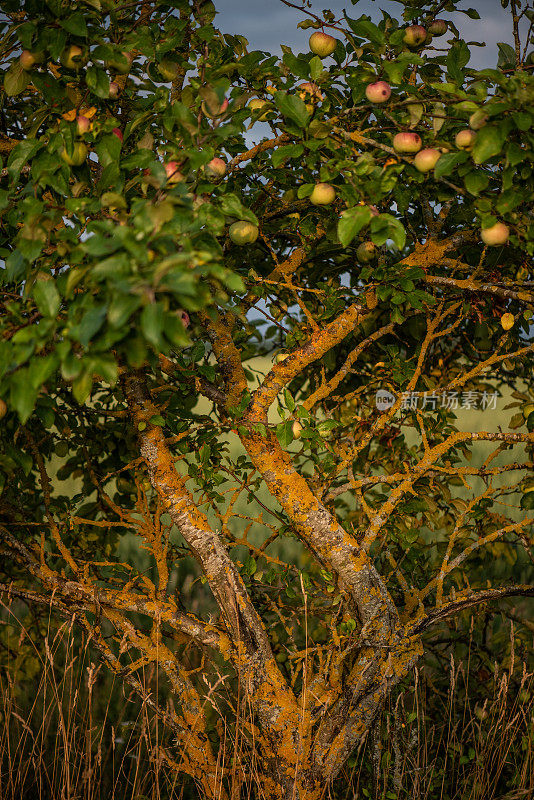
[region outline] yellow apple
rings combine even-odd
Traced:
[[[323,32],[317,31],[309,37],[309,44],[310,50],[321,58],[329,57],[334,51],[338,41],[333,37]]]
[[[236,244],[241,246],[253,243],[257,240],[259,233],[258,227],[252,223],[247,221],[242,220],[232,224],[229,229],[229,235],[231,240]]]
[[[502,328],[506,331],[510,330],[513,326],[515,321],[514,316],[510,313],[504,313],[501,318],[501,324]]]
[[[481,237],[483,242],[487,245],[492,246],[496,246],[505,244],[509,237],[509,228],[503,222],[498,222],[491,226],[481,230]]]
[[[310,202],[315,205],[329,205],[335,200],[336,194],[334,187],[325,183],[317,183],[310,196]]]
[[[75,142],[72,154],[70,156],[65,147],[60,153],[62,160],[70,166],[79,166],[83,164],[87,158],[88,150],[87,145],[83,142]]]

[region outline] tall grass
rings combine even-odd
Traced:
[[[191,780],[173,770],[164,754],[172,752],[172,741],[145,703],[99,664],[88,641],[82,639],[71,621],[54,628],[51,619],[43,621],[42,637],[37,636],[35,624],[27,628],[20,620],[22,607],[16,603],[2,609],[3,648],[0,676],[0,800],[191,800],[199,796]],[[380,722],[379,737],[368,736],[327,793],[336,800],[357,800],[368,797],[425,800],[532,800],[534,796],[534,674],[516,651],[513,623],[506,658],[495,661],[492,673],[473,666],[474,656],[472,639],[460,662],[448,651],[448,667],[441,671],[426,663],[414,672],[414,678],[392,696]],[[214,744],[220,763],[242,765],[248,779],[233,781],[232,799],[261,796],[254,788],[256,756],[233,719],[224,719],[218,703],[207,700],[214,714]],[[172,703],[153,668],[139,675],[146,690],[158,696],[161,702]],[[248,713],[244,706],[237,716]],[[376,783],[373,790],[373,763]]]

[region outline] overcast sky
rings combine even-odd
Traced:
[[[286,6],[279,0],[214,0],[219,13],[216,19],[217,26],[225,33],[241,34],[247,37],[251,49],[262,49],[281,55],[280,46],[281,42],[301,52],[308,52],[307,42],[311,31],[297,28],[297,23],[306,17],[300,12]],[[460,13],[451,14],[441,13],[440,17],[452,20],[467,41],[486,42],[488,48],[473,48],[472,65],[479,68],[496,65],[497,41],[513,42],[509,10],[503,10],[500,0],[467,0],[458,6],[464,8],[475,7],[481,16],[481,20],[472,20]],[[312,0],[312,10],[320,16],[325,7],[342,16],[344,8],[352,19],[368,13],[375,21],[381,18],[380,9],[387,10],[393,17],[402,12],[402,5],[391,0],[361,0],[355,6],[348,0]]]

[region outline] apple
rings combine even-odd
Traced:
[[[469,121],[470,128],[475,131],[479,130],[486,125],[489,118],[487,114],[481,109],[479,109],[470,116]]]
[[[201,109],[204,114],[208,117],[212,119],[223,115],[226,111],[230,102],[225,98],[220,105],[216,105],[210,104],[205,101],[201,102]]]
[[[334,187],[325,183],[317,183],[310,196],[310,202],[314,205],[329,205],[334,201],[336,194]]]
[[[500,320],[502,328],[506,331],[510,330],[514,324],[514,316],[510,313],[504,313]]]
[[[1,419],[6,415],[7,411],[7,405],[4,400],[0,398],[0,419]]]
[[[422,145],[421,137],[417,133],[410,131],[407,131],[396,134],[393,140],[393,148],[398,153],[416,153],[421,149]]]
[[[111,81],[109,87],[109,98],[112,99],[117,99],[119,95],[121,87],[120,86],[116,81]]]
[[[188,313],[182,309],[178,309],[180,310],[178,312],[181,319],[184,328],[188,328],[190,324],[190,317]]]
[[[356,254],[357,259],[362,263],[368,263],[374,259],[376,255],[376,248],[375,244],[371,241],[367,241],[360,244],[357,249]]]
[[[226,170],[226,164],[224,160],[219,157],[214,158],[204,166],[204,172],[206,176],[209,180],[216,180],[220,179],[225,176]]]
[[[232,224],[229,229],[229,234],[231,241],[240,246],[253,243],[257,240],[259,233],[258,227],[254,224],[247,221],[242,220]]]
[[[455,143],[457,148],[463,150],[470,150],[474,144],[476,137],[476,132],[470,129],[465,129],[457,132],[455,139]]]
[[[481,229],[481,237],[483,242],[487,245],[493,246],[505,244],[509,237],[509,228],[503,222],[498,222],[487,228]]]
[[[92,126],[90,119],[82,115],[76,116],[76,131],[78,135],[82,136],[90,130]]]
[[[87,59],[82,48],[77,45],[71,45],[63,50],[60,57],[60,62],[65,68],[77,70],[86,65]]]
[[[317,31],[309,37],[309,44],[310,50],[321,58],[329,57],[334,51],[338,41],[333,37],[323,32]]]
[[[426,173],[431,171],[435,166],[442,154],[437,148],[425,148],[417,153],[414,159],[414,165],[419,172]]]
[[[130,70],[133,59],[132,53],[125,51],[121,51],[110,58],[106,63],[107,68],[121,74],[127,74]]]
[[[403,40],[406,45],[411,48],[417,48],[422,46],[425,42],[427,38],[427,31],[423,26],[417,25],[411,25],[406,28],[404,38]]]
[[[369,101],[376,104],[387,102],[391,95],[391,87],[386,81],[378,81],[367,85],[365,92],[366,96]]]
[[[87,145],[83,142],[75,142],[72,155],[69,155],[65,148],[62,150],[60,155],[63,161],[70,166],[79,166],[83,164],[87,158],[88,150]]]
[[[113,134],[117,136],[122,143],[124,139],[121,129],[116,127],[112,131]]]
[[[45,54],[42,52],[34,52],[27,50],[23,50],[19,58],[20,64],[23,70],[27,71],[31,70],[36,63],[42,63],[45,59]]]
[[[294,421],[292,426],[292,430],[293,438],[296,439],[300,439],[302,434],[302,426],[298,421]]]
[[[434,19],[428,28],[428,32],[433,36],[440,36],[446,33],[448,29],[448,24],[446,20],[440,19]]]
[[[165,162],[164,166],[167,178],[167,184],[173,185],[183,181],[183,176],[179,170],[179,163],[175,161]]]

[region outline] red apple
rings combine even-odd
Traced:
[[[387,102],[391,95],[391,87],[386,81],[378,81],[367,85],[365,92],[366,96],[369,101],[376,104]]]
[[[403,40],[406,45],[411,48],[416,48],[420,47],[425,43],[427,36],[427,31],[423,26],[417,25],[411,25],[406,28],[404,38]]]
[[[425,148],[417,153],[414,159],[414,165],[419,172],[426,173],[431,171],[435,166],[442,154],[437,148]]]
[[[90,130],[92,125],[90,119],[82,115],[76,116],[76,130],[78,135],[82,136]]]
[[[448,26],[448,22],[442,19],[434,19],[428,28],[428,32],[433,36],[440,36],[446,33]]]
[[[416,133],[412,131],[407,131],[396,134],[393,140],[393,148],[398,153],[416,153],[421,149],[422,145],[421,137]]]
[[[506,243],[509,237],[509,230],[508,226],[501,222],[497,222],[492,226],[481,230],[481,236],[482,240],[486,245],[493,246],[502,245]]]
[[[321,58],[324,58],[331,55],[334,51],[338,41],[333,37],[323,32],[317,31],[310,36],[309,43],[310,50]]]
[[[476,133],[469,129],[465,129],[460,131],[456,134],[455,140],[456,148],[464,150],[470,150],[472,147],[476,138]]]
[[[165,162],[164,166],[167,178],[167,183],[172,185],[183,181],[183,176],[179,170],[179,163],[175,161]]]
[[[217,180],[225,176],[226,170],[226,164],[223,159],[215,157],[209,162],[205,165],[204,170],[206,177],[211,180]]]

